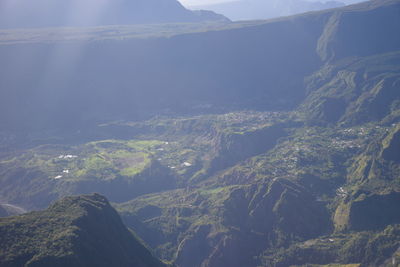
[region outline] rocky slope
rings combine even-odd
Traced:
[[[150,253],[133,235],[123,224],[119,216],[103,196],[95,194],[83,196],[66,198],[55,203],[46,210],[0,219],[0,266],[7,266],[139,266],[157,267],[165,266]]]

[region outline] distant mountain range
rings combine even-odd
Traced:
[[[361,2],[370,1],[368,0],[342,0],[340,1],[348,5],[353,4],[355,4]]]
[[[319,1],[295,0],[236,0],[238,1],[233,1],[210,5],[202,5],[191,7],[194,9],[198,8],[212,10],[218,13],[224,14],[224,15],[233,20],[241,20],[264,19],[285,16],[312,11],[340,7],[346,5],[341,1],[329,1],[325,2]]]
[[[65,27],[78,26],[99,26],[104,25],[148,23],[183,22],[193,22],[227,20],[224,16],[216,14],[210,11],[198,11],[194,12],[186,9],[176,0],[120,0],[116,1],[108,0],[46,0],[31,1],[27,0],[4,0],[0,2],[0,28],[20,28],[43,27],[56,27],[61,26]]]

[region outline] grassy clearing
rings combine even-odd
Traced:
[[[146,168],[150,163],[157,150],[164,142],[156,140],[101,140],[73,147],[66,148],[61,146],[39,146],[30,150],[25,153],[0,162],[5,169],[8,166],[19,166],[25,169],[36,169],[41,171],[47,175],[50,179],[75,180],[90,179],[94,178],[107,180],[117,178],[121,176],[130,177],[135,176]]]

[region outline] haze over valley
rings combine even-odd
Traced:
[[[213,0],[208,1],[190,0],[182,0],[181,3],[189,9],[198,10],[210,10],[224,15],[232,20],[250,20],[274,18],[279,17],[292,15],[307,12],[340,7],[347,5],[358,3],[364,0],[345,0],[329,1],[307,0]]]
[[[130,1],[49,1],[5,0],[0,5],[0,218],[0,266],[107,266],[244,267],[273,266],[354,267],[397,266],[400,262],[400,43],[400,0],[372,0],[352,5],[348,2],[306,2],[316,8],[311,12],[288,16],[291,4],[305,1],[281,1],[271,16],[268,6],[257,6],[257,12],[248,9],[250,0],[235,12],[254,20],[235,21],[239,18],[217,11],[193,11],[174,0]],[[312,10],[292,9],[293,13]]]

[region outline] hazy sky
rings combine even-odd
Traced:
[[[241,1],[239,0],[177,0],[180,2],[185,6],[197,6],[214,4],[219,3],[226,2]],[[349,4],[356,3],[358,2],[365,1],[367,0],[333,0],[335,1],[344,2],[342,3]],[[331,0],[308,0],[311,1],[315,1],[326,2]]]
[[[214,4],[218,3],[227,2],[236,1],[234,0],[177,0],[180,2],[185,6],[189,6],[204,5]]]

